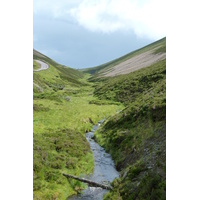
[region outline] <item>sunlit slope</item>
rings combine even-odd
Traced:
[[[35,50],[33,50],[33,59],[36,60],[40,60],[48,64],[49,65],[49,69],[42,71],[33,73],[34,86],[34,90],[35,92],[40,91],[43,89],[53,90],[55,91],[59,90],[63,88],[65,84],[77,86],[81,84],[84,84],[79,81],[83,77],[83,73],[71,68],[61,65],[57,63],[53,60]]]
[[[84,187],[84,185],[78,181],[67,179],[61,175],[64,173],[69,173],[77,176],[91,173],[93,169],[93,156],[84,135],[85,132],[91,130],[93,124],[97,123],[99,120],[107,117],[123,107],[118,104],[112,105],[110,101],[103,101],[104,105],[98,105],[91,102],[96,102],[97,98],[93,96],[93,83],[88,83],[87,80],[88,76],[76,70],[61,65],[44,55],[34,50],[33,58],[36,60],[41,60],[49,65],[48,69],[36,72],[33,72],[33,157],[33,199],[60,199],[66,200],[67,197],[81,191]],[[33,66],[36,70],[38,67],[36,62],[33,62]]]
[[[119,75],[123,74],[127,74],[136,70],[147,67],[153,64],[165,59],[166,57],[166,38],[164,38],[160,40],[153,43],[142,48],[132,52],[114,60],[99,66],[81,70],[84,72],[92,74],[93,76],[90,80],[95,80],[101,77],[110,77]]]

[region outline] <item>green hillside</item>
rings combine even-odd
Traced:
[[[70,68],[62,66],[49,58],[37,52],[33,56],[34,59],[43,61],[49,64],[49,69],[37,72],[33,72],[33,157],[33,199],[65,199],[69,196],[78,192],[86,186],[76,180],[69,180],[62,176],[62,172],[69,173],[76,175],[87,174],[91,173],[93,169],[93,156],[84,135],[85,132],[91,130],[93,123],[97,123],[101,119],[110,116],[123,107],[122,105],[111,105],[111,101],[104,102],[104,105],[98,105],[90,103],[97,100],[93,95],[93,84],[87,82],[88,75]],[[33,60],[33,68],[36,63]]]
[[[68,179],[62,176],[62,172],[80,176],[92,173],[93,169],[93,156],[84,135],[88,131],[101,119],[106,118],[106,120],[100,127],[95,135],[95,140],[107,150],[112,156],[115,162],[117,170],[120,172],[120,177],[111,183],[114,189],[105,196],[104,199],[120,200],[139,199],[150,199],[155,200],[166,199],[166,59],[159,60],[149,66],[130,73],[114,76],[103,76],[108,71],[120,63],[123,64],[128,59],[153,49],[155,55],[166,52],[166,37],[160,40],[136,51],[130,53],[115,60],[97,67],[81,70],[75,70],[57,63],[51,59],[37,51],[33,49],[33,70],[40,68],[35,60],[40,60],[48,64],[50,68],[40,71],[33,71],[33,199],[66,199],[70,196],[81,192],[85,185],[76,180]]]
[[[39,60],[44,61],[44,62],[49,64],[50,68],[46,71],[36,72],[33,74],[33,79],[35,84],[39,84],[43,86],[43,88],[47,89],[48,90],[59,90],[64,87],[65,84],[67,83],[72,86],[79,86],[83,84],[83,83],[78,80],[84,77],[83,73],[80,72],[76,70],[59,64],[54,61],[46,56],[34,50],[33,53],[33,59],[35,60]],[[34,85],[35,92],[37,91],[37,87],[35,86]]]
[[[96,86],[94,93],[99,99],[111,100],[124,103],[123,104],[127,107],[114,116],[108,118],[103,127],[99,130],[95,136],[96,140],[111,154],[115,162],[117,168],[121,173],[120,178],[116,180],[112,183],[115,188],[113,192],[107,195],[106,199],[152,199],[156,200],[165,199],[166,191],[166,59],[151,66],[126,75],[123,75],[111,78],[104,79],[101,85]]]

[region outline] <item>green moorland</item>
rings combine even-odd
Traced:
[[[106,149],[112,156],[115,162],[117,169],[121,172],[119,178],[114,180],[112,184],[114,190],[106,195],[105,199],[122,199],[127,200],[138,199],[148,199],[157,200],[166,199],[166,60],[163,60],[148,67],[126,75],[122,75],[103,79],[96,85],[94,93],[99,100],[114,101],[123,103],[126,107],[115,115],[110,117],[105,121],[104,125],[100,127],[95,135],[95,140]]]
[[[33,70],[37,70],[41,68],[40,67],[39,63],[37,63],[34,59],[33,64]]]
[[[122,199],[126,200],[133,199],[146,199],[159,200],[166,199],[166,60],[160,61],[150,66],[128,74],[114,77],[99,78],[99,74],[104,70],[126,60],[135,55],[156,47],[155,53],[166,52],[166,38],[126,55],[120,58],[90,70],[79,71],[60,65],[44,55],[34,50],[33,58],[47,62],[50,67],[46,70],[33,73],[33,141],[33,199],[67,199],[68,196],[78,193],[86,186],[77,180],[67,179],[62,176],[62,172],[80,176],[91,173],[93,169],[93,157],[88,144],[85,138],[84,133],[91,130],[93,124],[96,124],[101,119],[106,118],[100,129],[96,132],[95,137],[96,141],[106,149],[112,156],[114,160],[118,171],[120,171],[120,177],[111,183],[114,188],[114,190],[106,195],[103,199]]]
[[[33,157],[33,199],[65,199],[69,196],[80,192],[85,186],[85,185],[75,180],[68,179],[62,176],[62,172],[80,176],[91,173],[93,169],[93,156],[84,135],[85,132],[91,130],[93,124],[96,124],[100,120],[116,113],[116,111],[122,109],[124,106],[120,103],[112,103],[112,101],[103,100],[101,101],[93,96],[93,83],[89,83],[86,79],[90,76],[76,70],[66,67],[60,65],[54,61],[34,50],[33,58],[44,61],[49,64],[50,67],[46,70],[38,72],[33,72]],[[33,66],[36,64],[33,60]]]

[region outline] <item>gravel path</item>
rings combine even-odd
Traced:
[[[42,67],[40,69],[36,70],[33,71],[35,72],[48,69],[49,67],[49,65],[45,63],[44,62],[39,60],[34,60],[38,63],[40,63],[38,64]]]

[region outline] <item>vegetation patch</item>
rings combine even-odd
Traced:
[[[166,45],[160,47],[154,51],[154,54],[162,53],[166,53]]]
[[[100,99],[101,100],[109,100],[123,103],[126,105],[136,100],[136,98],[145,96],[149,95],[153,95],[151,91],[156,87],[159,88],[164,90],[166,77],[166,60],[163,60],[149,67],[131,73],[127,75],[122,75],[114,77],[106,78],[102,79],[100,83],[95,87],[94,95]],[[156,95],[160,95],[159,91],[158,90],[158,94],[154,94]]]
[[[100,100],[92,100],[88,102],[90,103],[88,104],[102,105],[121,105],[119,104],[121,103],[112,101]]]
[[[33,106],[33,110],[37,112],[38,110],[38,112],[41,111],[47,111],[51,110],[47,107],[46,107],[41,104],[34,104]]]
[[[148,67],[129,74],[106,78],[101,78],[96,74],[103,72],[104,68],[111,69],[114,65],[128,59],[134,55],[147,51],[153,48],[158,48],[154,53],[164,52],[164,47],[166,40],[165,38],[144,48],[91,70],[96,75],[91,76],[82,72],[60,65],[54,61],[38,52],[34,51],[34,59],[42,60],[49,64],[48,69],[33,74],[34,85],[33,102],[33,199],[65,199],[70,196],[81,192],[86,186],[78,181],[63,177],[61,173],[71,174],[82,177],[93,172],[93,157],[88,143],[83,134],[92,129],[93,124],[97,124],[99,120],[105,118],[107,119],[98,130],[95,135],[95,140],[109,152],[114,160],[117,168],[120,172],[120,177],[112,182],[113,190],[106,195],[103,199],[151,199],[155,200],[160,199],[166,199],[166,60],[162,60]]]
[[[43,55],[41,57],[38,52],[36,57],[34,54],[35,59],[40,59],[40,57],[51,66],[47,69],[33,74],[34,85],[33,100],[33,199],[65,199],[70,196],[82,192],[80,191],[86,187],[86,185],[78,181],[63,177],[62,173],[67,173],[83,177],[88,174],[92,173],[94,165],[93,160],[93,156],[90,150],[89,144],[85,138],[84,133],[92,129],[93,124],[96,124],[99,120],[114,114],[118,110],[124,107],[122,104],[105,104],[99,105],[89,103],[98,99],[92,96],[94,90],[93,83],[89,83],[87,80],[88,76],[78,71],[61,66]]]
[[[166,133],[166,60],[157,63],[147,68],[136,71],[127,75],[123,75],[112,78],[102,80],[102,84],[97,85],[94,92],[95,96],[102,100],[110,100],[123,103],[126,107],[115,115],[107,119],[97,132],[95,136],[96,141],[100,143],[112,156],[115,162],[117,168],[121,173],[120,178],[113,182],[114,190],[105,196],[105,199],[166,199]]]
[[[40,64],[34,60],[33,61],[33,70],[37,70],[41,68]]]
[[[91,173],[93,168],[93,157],[88,144],[84,136],[80,133],[69,129],[63,130],[57,130],[46,132],[42,134],[34,134],[34,144],[33,148],[34,152],[34,162],[33,166],[34,178],[34,193],[38,195],[40,191],[45,191],[51,189],[51,195],[43,193],[43,198],[48,199],[49,197],[51,200],[56,193],[59,199],[65,199],[64,195],[67,191],[70,195],[70,193],[77,190],[77,184],[69,182],[66,178],[61,175],[63,171],[72,173],[78,175],[82,173],[87,174]],[[59,192],[57,190],[58,186],[59,187],[63,185],[68,186]]]

